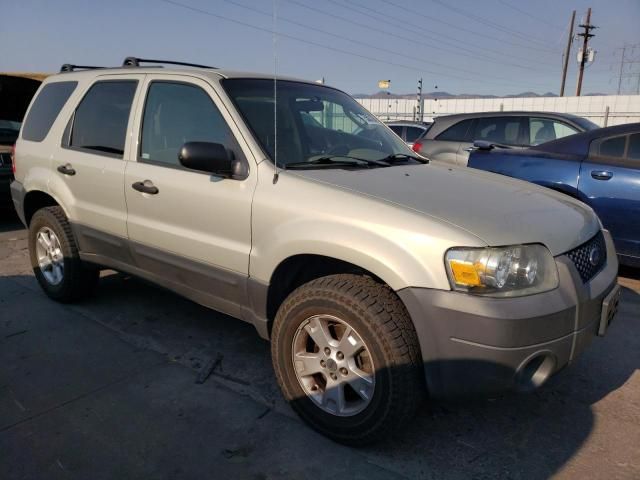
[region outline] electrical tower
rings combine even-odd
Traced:
[[[580,96],[581,92],[585,64],[589,56],[588,51],[588,45],[589,39],[595,36],[595,35],[589,32],[597,27],[590,23],[591,17],[591,8],[588,8],[587,13],[585,24],[581,24],[578,26],[584,30],[576,36],[583,37],[583,42],[582,53],[580,57],[578,78],[576,90],[576,96]]]
[[[640,65],[640,56],[635,55],[636,49],[640,48],[640,44],[635,44],[631,45],[625,44],[624,46],[617,49],[621,51],[620,68],[619,67],[617,95],[622,94],[623,81],[628,78],[630,82],[637,78],[637,84],[635,89],[637,94],[640,94],[640,69],[636,70],[634,65]]]

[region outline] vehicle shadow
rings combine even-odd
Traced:
[[[594,430],[599,401],[618,402],[607,397],[622,386],[640,366],[640,295],[625,287],[619,315],[604,338],[596,338],[584,354],[572,365],[552,378],[543,388],[531,394],[510,394],[492,397],[450,401],[425,402],[418,414],[402,432],[375,445],[348,451],[366,457],[369,462],[411,478],[547,478],[562,469],[575,455],[592,455],[594,450],[582,451]],[[117,332],[123,339],[141,348],[154,350],[194,370],[194,380],[215,360],[211,376],[275,410],[285,405],[277,387],[270,363],[269,343],[260,340],[252,326],[200,306],[171,293],[124,274],[104,272],[95,296],[71,308]],[[201,448],[207,439],[184,439],[180,442],[185,449]],[[22,275],[12,279],[36,288],[34,278]],[[611,449],[633,449],[632,445],[611,445]],[[624,411],[624,403],[610,406]],[[203,423],[207,421],[206,412],[200,412]],[[606,455],[600,442],[598,455]],[[25,302],[25,315],[29,310],[29,304]],[[316,435],[310,428],[309,435]]]
[[[0,207],[0,233],[23,229],[24,227],[20,221],[17,214],[13,208],[5,207]]]

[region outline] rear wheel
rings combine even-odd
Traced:
[[[58,301],[67,302],[78,300],[90,294],[96,286],[99,276],[99,269],[81,261],[70,225],[62,209],[56,206],[40,209],[33,215],[29,227],[29,249],[31,262],[34,273],[40,285],[48,296]]]
[[[392,290],[368,277],[342,274],[325,277],[310,282],[295,290],[285,301],[277,313],[272,334],[272,358],[278,381],[285,397],[295,411],[316,430],[341,443],[357,446],[372,442],[397,430],[412,416],[425,394],[421,361],[416,333],[406,310]]]

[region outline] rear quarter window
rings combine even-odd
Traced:
[[[52,125],[63,107],[77,86],[77,82],[72,81],[50,83],[44,86],[35,99],[23,126],[22,133],[22,139],[29,141],[40,142],[45,139]]]

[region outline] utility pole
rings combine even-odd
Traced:
[[[560,97],[564,96],[565,87],[568,65],[570,54],[571,46],[573,39],[573,34],[576,11],[573,10],[571,18],[569,31],[567,45],[564,53],[562,77],[561,84],[560,93]]]
[[[578,79],[576,90],[576,96],[580,96],[581,92],[584,71],[584,67],[588,56],[588,52],[587,48],[589,39],[595,36],[595,35],[589,32],[597,27],[590,24],[591,14],[591,8],[588,8],[587,13],[586,22],[578,27],[583,28],[584,32],[577,35],[583,37],[583,41],[582,54],[580,60]]]
[[[416,119],[416,121],[422,122],[423,120],[422,98],[422,85],[423,81],[421,77],[418,82],[417,97]]]

